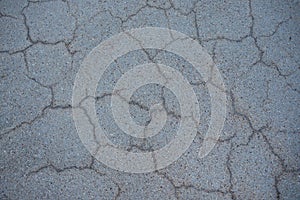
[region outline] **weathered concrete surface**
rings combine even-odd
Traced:
[[[300,2],[296,0],[282,1],[278,0],[180,1],[175,0],[165,1],[68,1],[34,1],[0,0],[0,8],[1,100],[0,119],[1,137],[0,144],[1,164],[0,199],[188,199],[300,199],[300,193],[300,107],[299,102],[300,68]],[[124,30],[147,26],[156,26],[169,28],[182,32],[199,41],[210,54],[223,77],[227,88],[228,110],[224,129],[218,143],[206,158],[198,159],[197,154],[210,120],[210,107],[208,91],[202,79],[184,59],[173,54],[151,50],[132,52],[119,58],[108,68],[98,86],[96,108],[100,124],[105,127],[107,134],[113,142],[128,150],[138,152],[160,148],[173,138],[178,126],[180,111],[178,101],[172,92],[155,84],[146,85],[135,92],[130,103],[130,111],[136,123],[145,124],[150,121],[149,110],[151,104],[164,101],[166,110],[169,110],[168,121],[163,132],[152,138],[145,141],[126,136],[115,124],[111,114],[109,93],[122,74],[136,65],[149,62],[163,63],[179,70],[193,86],[201,107],[201,124],[198,129],[198,134],[188,151],[177,161],[164,169],[146,174],[129,174],[110,169],[93,158],[85,148],[78,137],[72,117],[72,89],[76,74],[84,57],[96,46],[107,38]]]

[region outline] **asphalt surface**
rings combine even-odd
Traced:
[[[103,1],[59,0],[48,1],[0,0],[0,28],[1,79],[0,125],[1,131],[0,150],[0,199],[288,199],[300,199],[300,94],[300,2],[296,0],[202,1]],[[82,62],[92,49],[107,39],[122,31],[149,26],[169,28],[181,32],[198,41],[210,55],[222,76],[226,87],[227,109],[225,124],[221,134],[211,152],[204,158],[198,158],[198,151],[209,127],[211,110],[210,95],[202,76],[183,58],[170,52],[148,49],[133,51],[115,60],[106,70],[98,84],[96,93],[95,106],[99,124],[105,129],[108,138],[115,144],[130,152],[148,152],[161,148],[173,139],[179,127],[181,109],[175,94],[169,89],[158,84],[147,84],[135,91],[129,103],[129,110],[135,122],[140,125],[147,125],[151,120],[150,107],[156,103],[162,103],[167,111],[167,121],[160,133],[151,138],[139,139],[126,135],[115,123],[110,106],[112,91],[116,83],[125,72],[139,64],[154,62],[168,65],[180,71],[193,87],[200,105],[200,122],[196,136],[188,150],[177,160],[167,167],[148,173],[127,173],[113,169],[94,158],[81,141],[76,130],[72,114],[72,94],[75,78]]]

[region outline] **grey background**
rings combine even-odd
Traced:
[[[300,124],[299,120],[300,52],[300,2],[296,0],[202,1],[83,1],[79,0],[61,1],[50,1],[0,0],[0,26],[1,80],[0,125],[1,129],[0,160],[0,199],[300,199]],[[197,136],[188,151],[176,162],[164,169],[149,174],[129,174],[112,170],[93,158],[82,144],[77,134],[72,118],[71,98],[74,79],[84,57],[96,46],[109,37],[124,30],[147,26],[155,26],[169,28],[182,32],[199,41],[212,57],[223,77],[228,91],[228,112],[223,132],[217,144],[207,157],[199,159],[197,154],[210,119],[209,96],[200,76],[180,57],[169,53],[152,50],[132,52],[112,63],[104,77],[105,81],[99,82],[97,93],[98,97],[96,106],[100,124],[106,127],[107,133],[115,143],[126,149],[137,152],[159,148],[172,139],[180,116],[180,109],[175,96],[169,91],[157,85],[148,85],[137,90],[132,99],[130,111],[137,123],[145,124],[150,120],[148,110],[153,103],[163,101],[168,112],[168,123],[163,131],[155,138],[143,141],[125,136],[114,123],[109,108],[110,92],[117,79],[127,70],[139,64],[150,62],[162,63],[178,69],[189,81],[193,86],[201,106],[201,123]]]

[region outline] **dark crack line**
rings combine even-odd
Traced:
[[[179,191],[178,190],[182,188],[187,189],[191,188],[196,190],[199,191],[209,193],[216,193],[224,195],[230,193],[225,191],[223,191],[219,189],[212,189],[200,188],[195,186],[191,184],[184,184],[176,185],[173,179],[166,174],[158,170],[156,170],[155,173],[167,180],[173,186],[175,194],[176,199],[180,199],[179,195]]]
[[[54,102],[55,102],[54,95],[53,86],[56,84],[50,85],[48,86],[41,83],[34,78],[31,77],[26,74],[25,75],[28,79],[33,81],[42,87],[47,89],[50,90],[51,98],[49,105],[45,106],[33,119],[28,121],[24,121],[11,128],[7,128],[7,130],[2,133],[1,132],[0,139],[1,139],[6,135],[17,130],[25,125],[30,125],[30,126],[36,121],[40,119],[45,115],[47,110],[50,109],[62,109],[62,110],[66,109],[70,109],[73,107],[70,105],[56,105],[55,107]]]
[[[88,165],[84,166],[70,166],[62,168],[57,167],[53,164],[52,163],[48,163],[48,164],[38,168],[38,169],[31,171],[30,172],[26,174],[27,179],[28,178],[33,175],[38,173],[45,169],[49,169],[50,168],[55,170],[57,174],[64,172],[64,171],[73,170],[81,170],[79,171],[86,170],[90,170],[94,171],[98,174],[102,176],[105,176],[106,174],[101,172],[98,170],[94,169],[93,164],[94,166],[95,159],[94,161],[94,157],[91,157],[91,161]]]
[[[231,170],[231,165],[230,161],[232,154],[233,149],[233,145],[231,143],[230,146],[230,150],[227,156],[226,165],[229,175],[229,183],[230,185],[228,190],[230,194],[232,199],[234,200],[238,199],[237,198],[233,190],[234,185],[232,181],[233,177],[233,174]]]

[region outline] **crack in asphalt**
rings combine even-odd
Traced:
[[[251,23],[248,34],[236,39],[227,38],[223,36],[212,38],[200,39],[200,32],[197,18],[197,14],[195,10],[198,2],[194,3],[193,8],[187,12],[184,12],[180,9],[175,7],[174,3],[170,0],[170,6],[163,8],[158,6],[150,5],[148,1],[135,12],[129,15],[124,20],[122,17],[116,16],[108,9],[107,12],[113,17],[120,20],[121,22],[122,29],[124,29],[124,23],[126,23],[145,9],[150,8],[158,9],[163,11],[168,23],[168,28],[172,28],[169,17],[167,13],[171,9],[175,10],[185,17],[193,13],[194,15],[194,27],[196,31],[196,38],[201,45],[205,42],[215,41],[212,56],[215,61],[215,49],[218,41],[241,42],[247,38],[251,38],[254,40],[254,44],[259,54],[259,58],[252,66],[260,63],[277,71],[279,76],[286,78],[292,74],[284,74],[275,63],[268,64],[264,59],[265,50],[258,44],[258,38],[266,38],[274,36],[282,26],[284,24],[289,22],[292,18],[292,16],[279,22],[271,33],[266,35],[256,36],[254,28],[255,22],[255,17],[253,13],[252,0],[249,0],[249,16],[251,20]],[[69,41],[65,40],[61,40],[54,42],[50,42],[39,40],[33,40],[31,36],[30,30],[25,13],[24,14],[25,9],[30,9],[30,4],[54,1],[56,0],[50,0],[46,1],[28,1],[26,6],[22,9],[21,14],[27,34],[27,39],[31,44],[20,50],[11,52],[10,50],[1,50],[0,53],[7,53],[11,55],[22,53],[24,56],[24,60],[28,73],[28,64],[26,52],[32,47],[37,44],[48,45],[56,45],[60,43],[64,44],[72,58],[72,67],[74,63],[74,55],[81,52],[79,49],[72,50],[72,44],[78,36],[77,33],[80,26],[77,15],[77,12],[73,13],[70,6],[70,1],[62,1],[67,4],[69,11],[72,15],[75,21],[75,27],[72,31],[72,37]],[[278,159],[281,167],[280,173],[274,176],[275,183],[273,187],[276,189],[276,198],[281,200],[281,194],[278,187],[282,176],[285,173],[299,172],[299,169],[292,170],[288,170],[283,158],[275,151],[271,143],[262,131],[270,129],[268,124],[263,125],[259,129],[255,129],[249,116],[238,109],[235,103],[236,100],[232,91],[227,91],[230,97],[234,115],[241,117],[246,120],[252,132],[245,143],[236,144],[239,146],[248,146],[255,135],[261,135],[270,152]],[[233,190],[234,185],[232,181],[234,175],[231,169],[232,167],[230,161],[231,161],[232,153],[235,149],[232,143],[230,143],[230,150],[227,156],[225,165],[229,175],[229,188],[225,192],[219,189],[213,189],[199,188],[191,184],[176,185],[174,180],[166,174],[158,170],[154,172],[168,181],[174,188],[174,196],[179,200],[179,189],[187,189],[191,188],[208,193],[229,194],[233,200],[237,199],[237,196]],[[45,85],[38,81],[29,74],[25,74],[26,77],[40,86],[48,90],[51,97],[50,103],[41,109],[39,113],[29,121],[24,121],[20,123],[1,134],[0,139],[26,125],[30,126],[35,122],[43,118],[47,111],[53,109],[58,109],[62,110],[67,109],[72,109],[72,105],[55,105],[54,87],[57,83],[50,85]],[[50,168],[59,173],[69,170],[92,170],[102,176],[106,176],[106,174],[101,172],[93,166],[95,161],[93,156],[91,162],[84,166],[79,166],[74,165],[60,168],[51,163],[47,164],[29,172],[26,176],[29,177],[42,171]],[[167,110],[164,94],[162,92],[161,96],[163,103],[163,105],[168,114],[178,119],[182,117],[178,114]],[[130,101],[129,104],[137,106],[143,110],[149,111],[151,109],[137,101]],[[117,193],[114,198],[119,199],[123,191],[122,187],[115,181],[113,181],[117,188]],[[16,17],[0,11],[0,18],[8,18],[17,19]],[[230,142],[237,136],[235,134],[223,140],[219,139],[218,142]],[[97,101],[105,97],[113,95],[114,94],[106,93],[94,99]],[[90,18],[89,20],[93,20],[97,15],[102,13],[102,10]],[[136,145],[131,144],[131,148],[137,148],[141,149],[141,147]],[[145,49],[145,52],[150,60],[153,60]],[[290,85],[288,86],[299,93],[300,92]],[[206,83],[200,82],[199,84],[204,84]],[[156,167],[155,158],[153,158]]]

